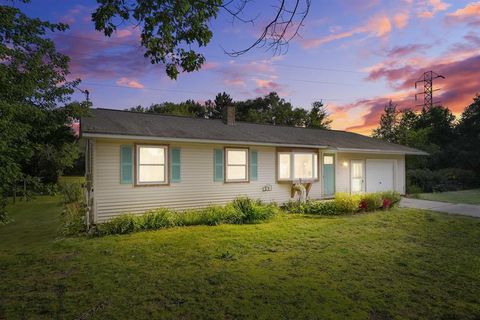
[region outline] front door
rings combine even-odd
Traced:
[[[323,195],[327,197],[329,196],[333,196],[335,192],[335,166],[334,155],[332,154],[324,154],[323,157],[323,171],[322,169],[323,175]]]
[[[364,161],[362,160],[352,160],[351,163],[351,193],[354,194],[364,192]]]

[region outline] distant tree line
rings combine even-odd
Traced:
[[[397,143],[423,150],[429,153],[428,157],[407,156],[407,175],[410,191],[439,191],[450,190],[480,186],[480,96],[476,95],[471,104],[465,108],[460,118],[457,120],[450,110],[443,106],[435,106],[431,108],[423,108],[420,112],[416,112],[409,108],[400,110],[392,101],[385,107],[378,128],[374,130],[373,136],[390,142]]]
[[[313,103],[310,110],[299,107],[295,107],[290,103],[279,97],[276,92],[272,92],[262,97],[240,101],[234,101],[227,93],[223,92],[216,95],[215,100],[208,100],[202,103],[191,100],[179,103],[166,102],[159,104],[154,104],[149,107],[136,106],[128,109],[130,111],[188,116],[201,118],[216,119],[221,119],[223,114],[224,108],[230,105],[236,107],[236,120],[257,123],[277,125],[285,125],[301,127],[329,129],[332,121],[324,105],[320,100]]]

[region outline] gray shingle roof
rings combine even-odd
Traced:
[[[238,141],[259,144],[292,145],[311,146],[323,146],[340,150],[359,150],[391,152],[410,154],[427,154],[422,151],[404,146],[390,143],[358,134],[344,131],[269,125],[240,122],[236,122],[234,126],[224,124],[221,120],[204,119],[176,116],[132,112],[108,109],[91,109],[91,116],[81,118],[80,132],[83,137],[91,134],[156,137],[183,139],[213,140],[217,141],[234,142]]]

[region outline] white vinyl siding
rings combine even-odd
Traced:
[[[290,199],[291,183],[276,183],[276,148],[256,146],[258,169],[258,179],[247,183],[226,183],[222,181],[213,181],[214,168],[212,155],[215,149],[223,149],[224,145],[199,143],[179,143],[171,144],[169,148],[180,148],[182,152],[181,164],[182,168],[182,178],[180,182],[174,184],[158,186],[138,187],[131,185],[120,184],[120,168],[119,149],[121,144],[147,143],[143,141],[121,140],[97,140],[94,163],[95,175],[95,184],[96,222],[101,222],[120,214],[128,212],[133,213],[142,213],[150,209],[164,207],[180,210],[205,207],[214,204],[224,205],[239,196],[246,196],[268,202],[274,202],[282,203]],[[317,199],[321,197],[321,182],[314,182],[310,191],[310,198]],[[272,186],[271,191],[261,191],[266,184]]]

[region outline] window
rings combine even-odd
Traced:
[[[137,145],[136,155],[137,159],[136,184],[164,184],[168,183],[167,164],[167,160],[168,148],[165,146],[141,145]]]
[[[291,154],[289,153],[279,153],[279,179],[286,180],[291,178]]]
[[[248,181],[248,149],[226,148],[226,182],[241,182]]]
[[[318,179],[318,154],[313,152],[278,152],[278,180],[288,181],[297,180],[313,180]]]

